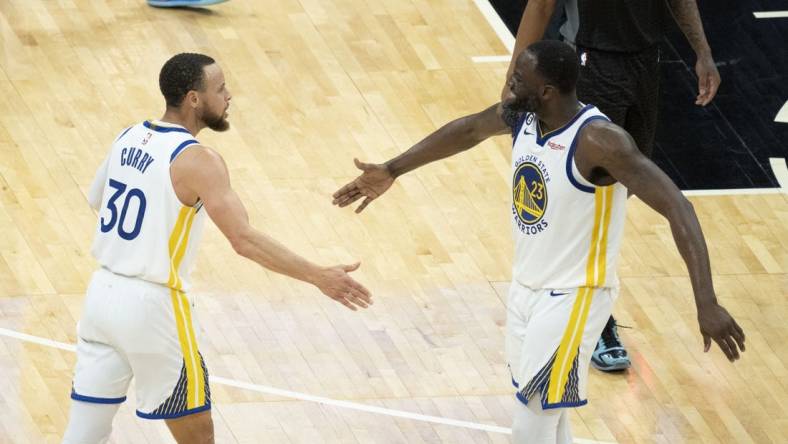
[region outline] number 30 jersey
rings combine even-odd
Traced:
[[[617,287],[616,263],[625,221],[626,188],[618,183],[608,186],[595,186],[580,176],[574,161],[580,131],[589,122],[600,119],[609,120],[596,108],[587,104],[564,127],[542,135],[538,120],[533,113],[524,113],[513,131],[512,172],[512,202],[511,213],[515,252],[513,264],[513,278],[522,285],[534,289],[562,289],[582,287]]]
[[[146,121],[126,129],[114,142],[107,158],[98,171],[89,198],[91,204],[99,210],[99,218],[92,249],[92,253],[101,266],[114,273],[161,284],[180,291],[188,291],[188,276],[202,233],[205,215],[200,203],[192,207],[184,206],[177,197],[170,177],[170,164],[185,149],[198,143],[186,128],[168,123]]]

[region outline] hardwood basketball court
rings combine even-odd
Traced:
[[[164,104],[156,84],[160,67],[173,53],[201,51],[219,60],[232,93],[229,133],[202,132],[198,139],[222,152],[254,225],[310,259],[323,264],[363,261],[355,276],[374,292],[375,305],[356,314],[320,295],[315,288],[275,275],[236,255],[212,224],[208,225],[194,277],[202,335],[199,342],[212,376],[223,378],[212,383],[217,442],[274,443],[464,443],[509,442],[508,429],[515,400],[503,356],[505,302],[511,265],[509,137],[496,138],[469,152],[402,177],[385,198],[375,202],[361,215],[331,206],[330,194],[357,174],[352,158],[379,162],[401,152],[447,120],[480,110],[497,100],[507,63],[474,64],[473,56],[507,53],[472,0],[389,1],[333,0],[235,0],[207,11],[151,9],[142,1],[3,0],[0,7],[0,351],[0,443],[59,442],[67,421],[74,352],[56,347],[74,343],[85,287],[96,265],[89,252],[96,218],[84,198],[93,174],[119,130],[143,119],[160,117]],[[632,198],[620,263],[621,293],[615,312],[621,324],[633,326],[621,333],[634,364],[627,373],[614,375],[591,371],[589,405],[572,412],[572,427],[578,442],[663,443],[780,443],[788,436],[788,197],[776,189],[754,194],[691,197],[707,236],[718,297],[747,332],[747,352],[732,366],[717,348],[704,355],[686,270],[673,243],[668,222]],[[165,424],[135,418],[133,387],[115,422],[114,443],[171,443]],[[460,426],[371,411],[372,406],[469,423]],[[272,388],[362,405],[323,404]],[[44,344],[14,332],[58,342]]]

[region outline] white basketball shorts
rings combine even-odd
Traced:
[[[82,318],[78,324],[77,361],[73,382],[71,398],[80,401],[99,403],[120,403],[125,400],[131,377],[135,378],[137,406],[137,416],[148,419],[170,419],[210,409],[211,403],[207,369],[197,347],[195,332],[197,325],[193,313],[193,302],[183,293],[158,284],[118,275],[101,268],[93,275],[87,292]]]
[[[506,355],[518,399],[526,404],[537,395],[545,409],[586,405],[587,379],[591,356],[602,331],[612,311],[613,304],[618,294],[618,288],[594,288],[586,287],[563,289],[546,289],[534,290],[523,286],[515,281],[510,288],[507,307]]]

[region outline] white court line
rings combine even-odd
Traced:
[[[766,11],[762,12],[753,12],[755,18],[783,18],[788,17],[788,11]]]
[[[472,57],[472,62],[477,63],[508,62],[514,49],[515,39],[488,0],[473,0],[475,4],[499,38],[508,51],[509,55],[503,56],[476,56]]]
[[[513,52],[515,42],[515,38],[511,34],[507,27],[494,9],[489,1],[485,0],[473,0],[477,7],[486,19],[510,54]]]
[[[718,189],[696,190],[685,190],[681,192],[686,196],[715,196],[738,195],[752,195],[775,194],[779,194],[783,191],[779,188],[744,188],[742,189]]]
[[[338,400],[286,390],[214,376],[210,376],[210,381],[215,383],[262,393],[323,404],[331,406],[408,419],[439,424],[466,428],[495,433],[511,434],[511,429],[509,428],[420,414],[368,405],[364,404]],[[73,344],[64,343],[26,334],[3,328],[0,328],[0,335],[18,339],[29,342],[73,352],[77,349]],[[574,439],[574,444],[613,444],[606,442],[584,439]]]
[[[10,330],[4,328],[0,328],[0,335],[2,335],[22,340],[68,351],[72,352],[76,352],[76,346],[72,344],[68,344],[55,341]]]
[[[776,115],[774,120],[775,122],[788,123],[788,101],[786,101],[786,102],[781,108],[777,115]]]
[[[769,160],[773,173],[781,188],[784,193],[788,194],[788,166],[786,166],[786,158],[770,158]]]
[[[475,63],[492,63],[509,62],[511,59],[511,55],[505,55],[501,56],[473,56],[471,60]]]
[[[479,430],[496,433],[511,434],[511,428],[487,425],[408,412],[351,402],[338,400],[260,385],[232,380],[221,377],[210,376],[210,381],[225,385],[240,388],[252,391],[323,404],[332,406],[402,418],[455,426]]]

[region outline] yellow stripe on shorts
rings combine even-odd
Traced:
[[[198,351],[197,344],[192,324],[189,300],[181,290],[182,282],[178,273],[187,247],[192,224],[197,211],[193,208],[184,206],[181,210],[169,240],[170,275],[168,280],[179,339],[186,369],[187,383],[187,410],[202,406],[205,402],[205,378]]]
[[[613,192],[613,186],[596,187],[595,194],[595,214],[590,248],[586,270],[586,285],[579,288],[570,316],[567,326],[556,354],[556,358],[551,372],[547,402],[551,404],[560,403],[564,395],[566,383],[581,342],[590,307],[593,299],[594,288],[604,284],[606,272],[606,256],[607,236],[610,220]]]

